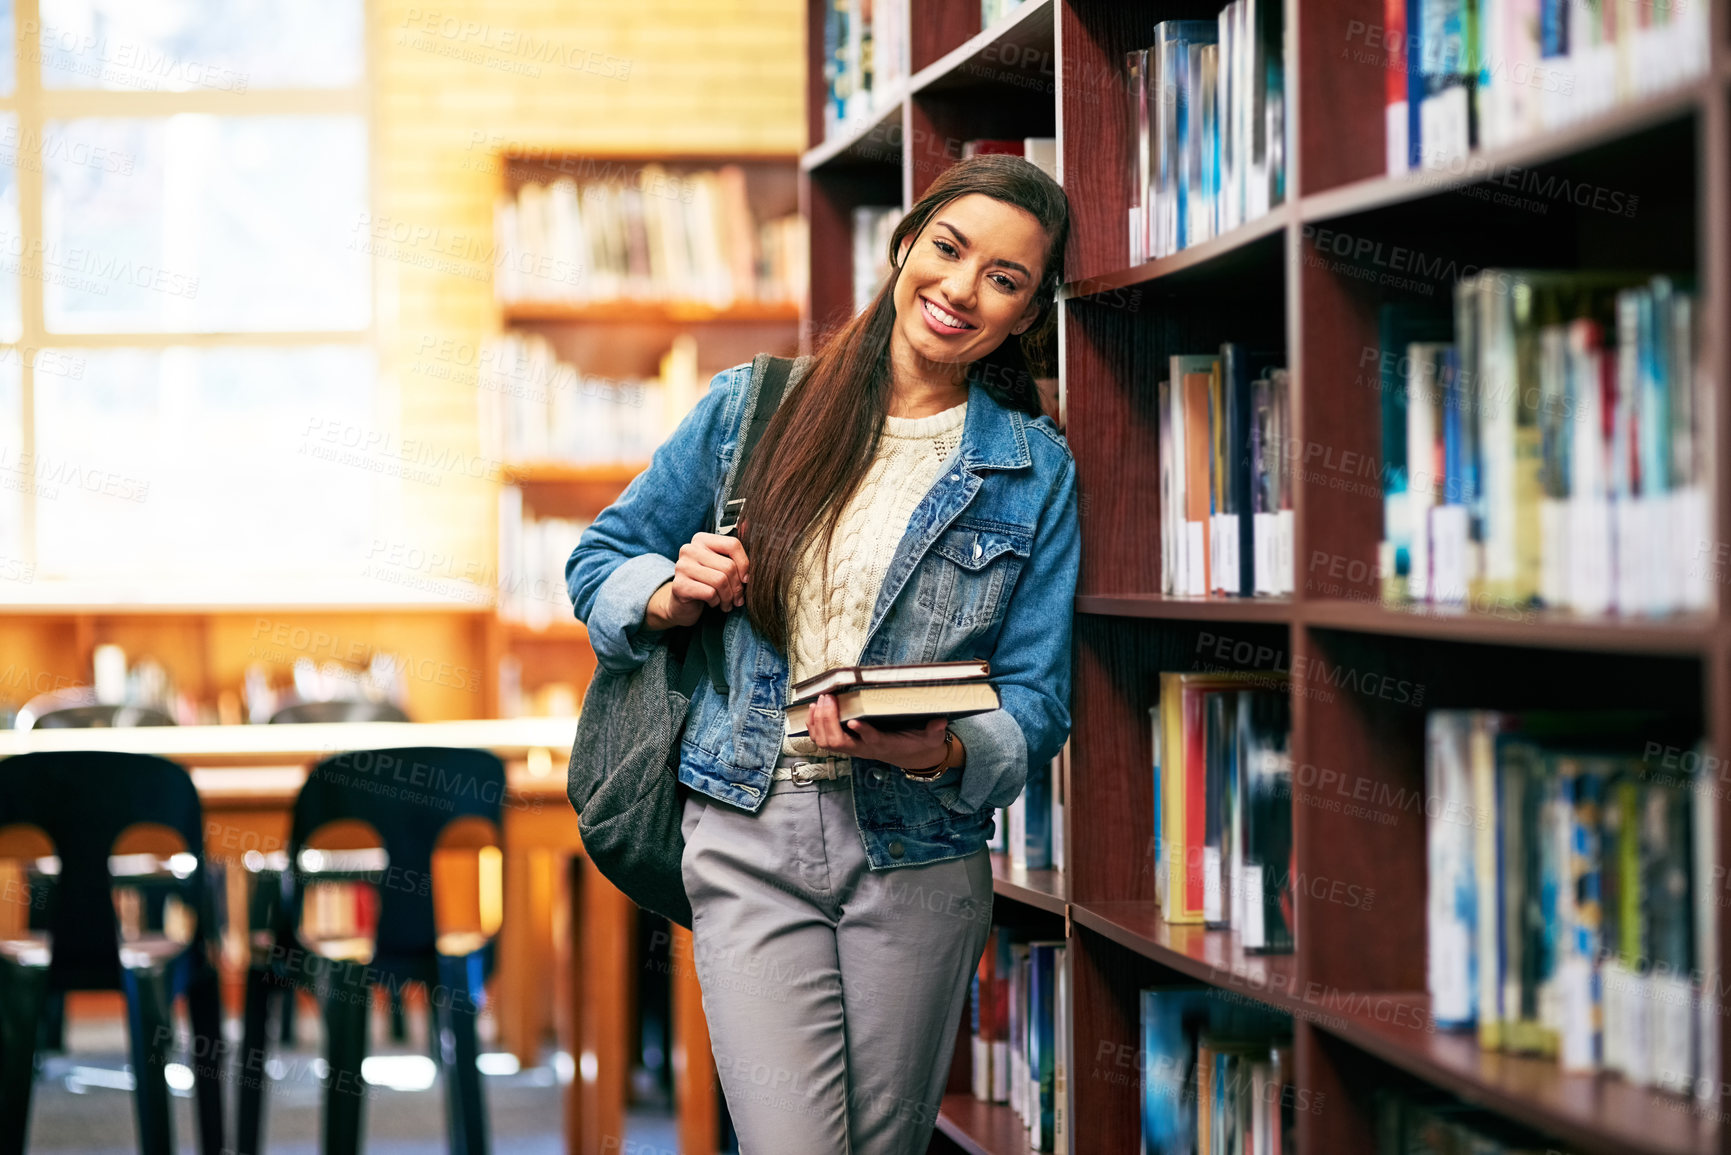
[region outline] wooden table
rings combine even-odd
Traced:
[[[582,859],[576,818],[565,798],[565,770],[576,722],[566,717],[413,723],[357,723],[0,731],[0,758],[35,751],[107,750],[160,756],[187,765],[206,809],[206,854],[232,860],[251,849],[272,850],[286,846],[289,811],[312,763],[344,751],[416,746],[450,746],[490,750],[506,762],[508,796],[500,835],[505,856],[504,903],[496,994],[499,1043],[528,1065],[538,1061],[539,1040],[550,1018],[556,1022],[561,1049],[574,1060],[575,1072],[566,1092],[566,1142],[571,1155],[598,1155],[625,1150],[625,1109],[631,1056],[628,1002],[634,946],[632,904]],[[674,941],[674,1069],[683,1151],[706,1155],[715,1149],[717,1120],[712,1061],[687,932],[678,931]]]

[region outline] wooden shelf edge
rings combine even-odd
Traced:
[[[1306,223],[1343,217],[1445,194],[1479,182],[1491,173],[1556,161],[1692,113],[1704,113],[1708,100],[1721,98],[1719,78],[1706,76],[1561,128],[1548,130],[1496,149],[1473,152],[1459,174],[1446,170],[1418,170],[1395,176],[1375,176],[1301,197],[1299,218]]]
[[[936,1128],[970,1155],[1023,1155],[1032,1151],[1027,1130],[1013,1108],[1006,1103],[989,1103],[978,1100],[968,1093],[949,1093],[942,1098]]]
[[[1085,904],[1072,901],[1069,908],[1072,923],[1081,926],[1155,962],[1215,987],[1229,988],[1276,1009],[1297,1016],[1306,1015],[1308,1006],[1298,985],[1296,954],[1245,955],[1238,947],[1235,931],[1207,930],[1198,925],[1170,926],[1161,922],[1154,901],[1126,901]],[[1144,926],[1156,935],[1183,938],[1188,950],[1165,945],[1143,931]]]
[[[1202,267],[1245,249],[1285,230],[1294,217],[1291,202],[1283,202],[1264,215],[1218,236],[1185,248],[1174,254],[1067,283],[1060,292],[1060,299],[1083,300],[1108,292],[1148,284]]]
[[[693,301],[650,301],[616,300],[587,303],[556,301],[527,301],[499,302],[502,318],[508,324],[547,322],[566,323],[668,323],[673,324],[798,323],[801,309],[795,302],[748,302],[722,306]]]
[[[1718,1129],[1711,1120],[1716,1108],[1692,1115],[1698,1104],[1692,1099],[1630,1084],[1613,1075],[1578,1075],[1562,1073],[1554,1060],[1481,1051],[1473,1037],[1415,1030],[1415,1037],[1431,1040],[1423,1049],[1403,1042],[1388,1025],[1359,1011],[1347,1015],[1314,1012],[1305,1017],[1317,1028],[1462,1099],[1597,1155],[1718,1155]],[[1560,1108],[1531,1093],[1536,1084],[1560,1091],[1571,1083],[1587,1093],[1598,1110],[1589,1115]],[[1414,1006],[1428,1020],[1428,1000],[1422,995],[1400,994],[1341,995],[1332,1001],[1341,1005],[1370,999],[1379,1004]],[[1505,1068],[1499,1079],[1491,1068]],[[1656,1126],[1660,1122],[1673,1122],[1673,1127]],[[1693,1127],[1682,1121],[1693,1117]]]
[[[593,465],[554,460],[507,463],[501,467],[501,479],[507,484],[617,484],[622,488],[648,467],[648,463],[606,464]]]
[[[1068,910],[1068,902],[1065,896],[1065,877],[1062,872],[1051,870],[1012,870],[1006,855],[994,852],[990,855],[993,874],[993,888],[995,896],[1063,916]]]
[[[1706,656],[1713,648],[1717,627],[1713,615],[1681,615],[1671,618],[1637,618],[1585,617],[1556,611],[1509,609],[1506,615],[1441,607],[1411,608],[1389,607],[1377,602],[1330,600],[1303,602],[1298,614],[1305,624],[1321,628],[1484,644],[1498,644],[1537,648]]]
[[[856,125],[802,153],[799,161],[802,171],[810,172],[827,165],[847,160],[846,154],[894,119],[899,129],[900,118],[908,96],[908,85],[904,81],[885,89],[886,104]],[[901,144],[898,136],[893,163],[887,159],[873,160],[855,157],[853,163],[893,164],[899,168],[901,161]]]
[[[1076,612],[1092,615],[1180,620],[1209,620],[1255,622],[1291,622],[1295,616],[1295,603],[1286,598],[1188,598],[1154,594],[1077,594],[1075,601]]]
[[[1012,43],[1021,44],[1055,36],[1055,0],[1024,0],[1021,4],[997,24],[984,29],[912,76],[907,87],[914,95],[937,88],[974,86],[973,82],[957,81],[960,70],[991,48]],[[1044,29],[1036,28],[1035,24],[1044,24]]]

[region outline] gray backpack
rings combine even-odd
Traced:
[[[693,916],[680,871],[683,849],[682,810],[688,788],[678,782],[679,751],[689,705],[701,678],[707,674],[718,693],[728,692],[722,636],[727,614],[708,606],[696,626],[669,629],[641,667],[625,674],[598,669],[585,695],[568,769],[568,798],[576,810],[585,853],[599,871],[636,904],[689,929]],[[745,416],[745,434],[721,504],[728,522],[738,522],[742,501],[732,498],[731,481],[743,476],[752,451],[783,395],[792,365],[788,359],[760,354],[753,363],[752,408]]]

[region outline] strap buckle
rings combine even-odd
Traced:
[[[728,499],[724,504],[720,522],[715,530],[717,534],[728,535],[734,532],[742,516],[745,499],[741,497]]]
[[[824,768],[821,764],[808,762],[798,762],[790,771],[790,779],[796,784],[801,786],[808,785],[817,779],[813,772]]]

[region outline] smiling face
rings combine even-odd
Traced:
[[[1026,210],[981,194],[968,194],[940,207],[907,248],[893,296],[896,316],[891,353],[900,364],[909,353],[917,360],[942,365],[965,365],[988,355],[1007,338],[1026,329],[1037,316],[1036,291],[1043,272],[1049,238],[1034,216]]]

